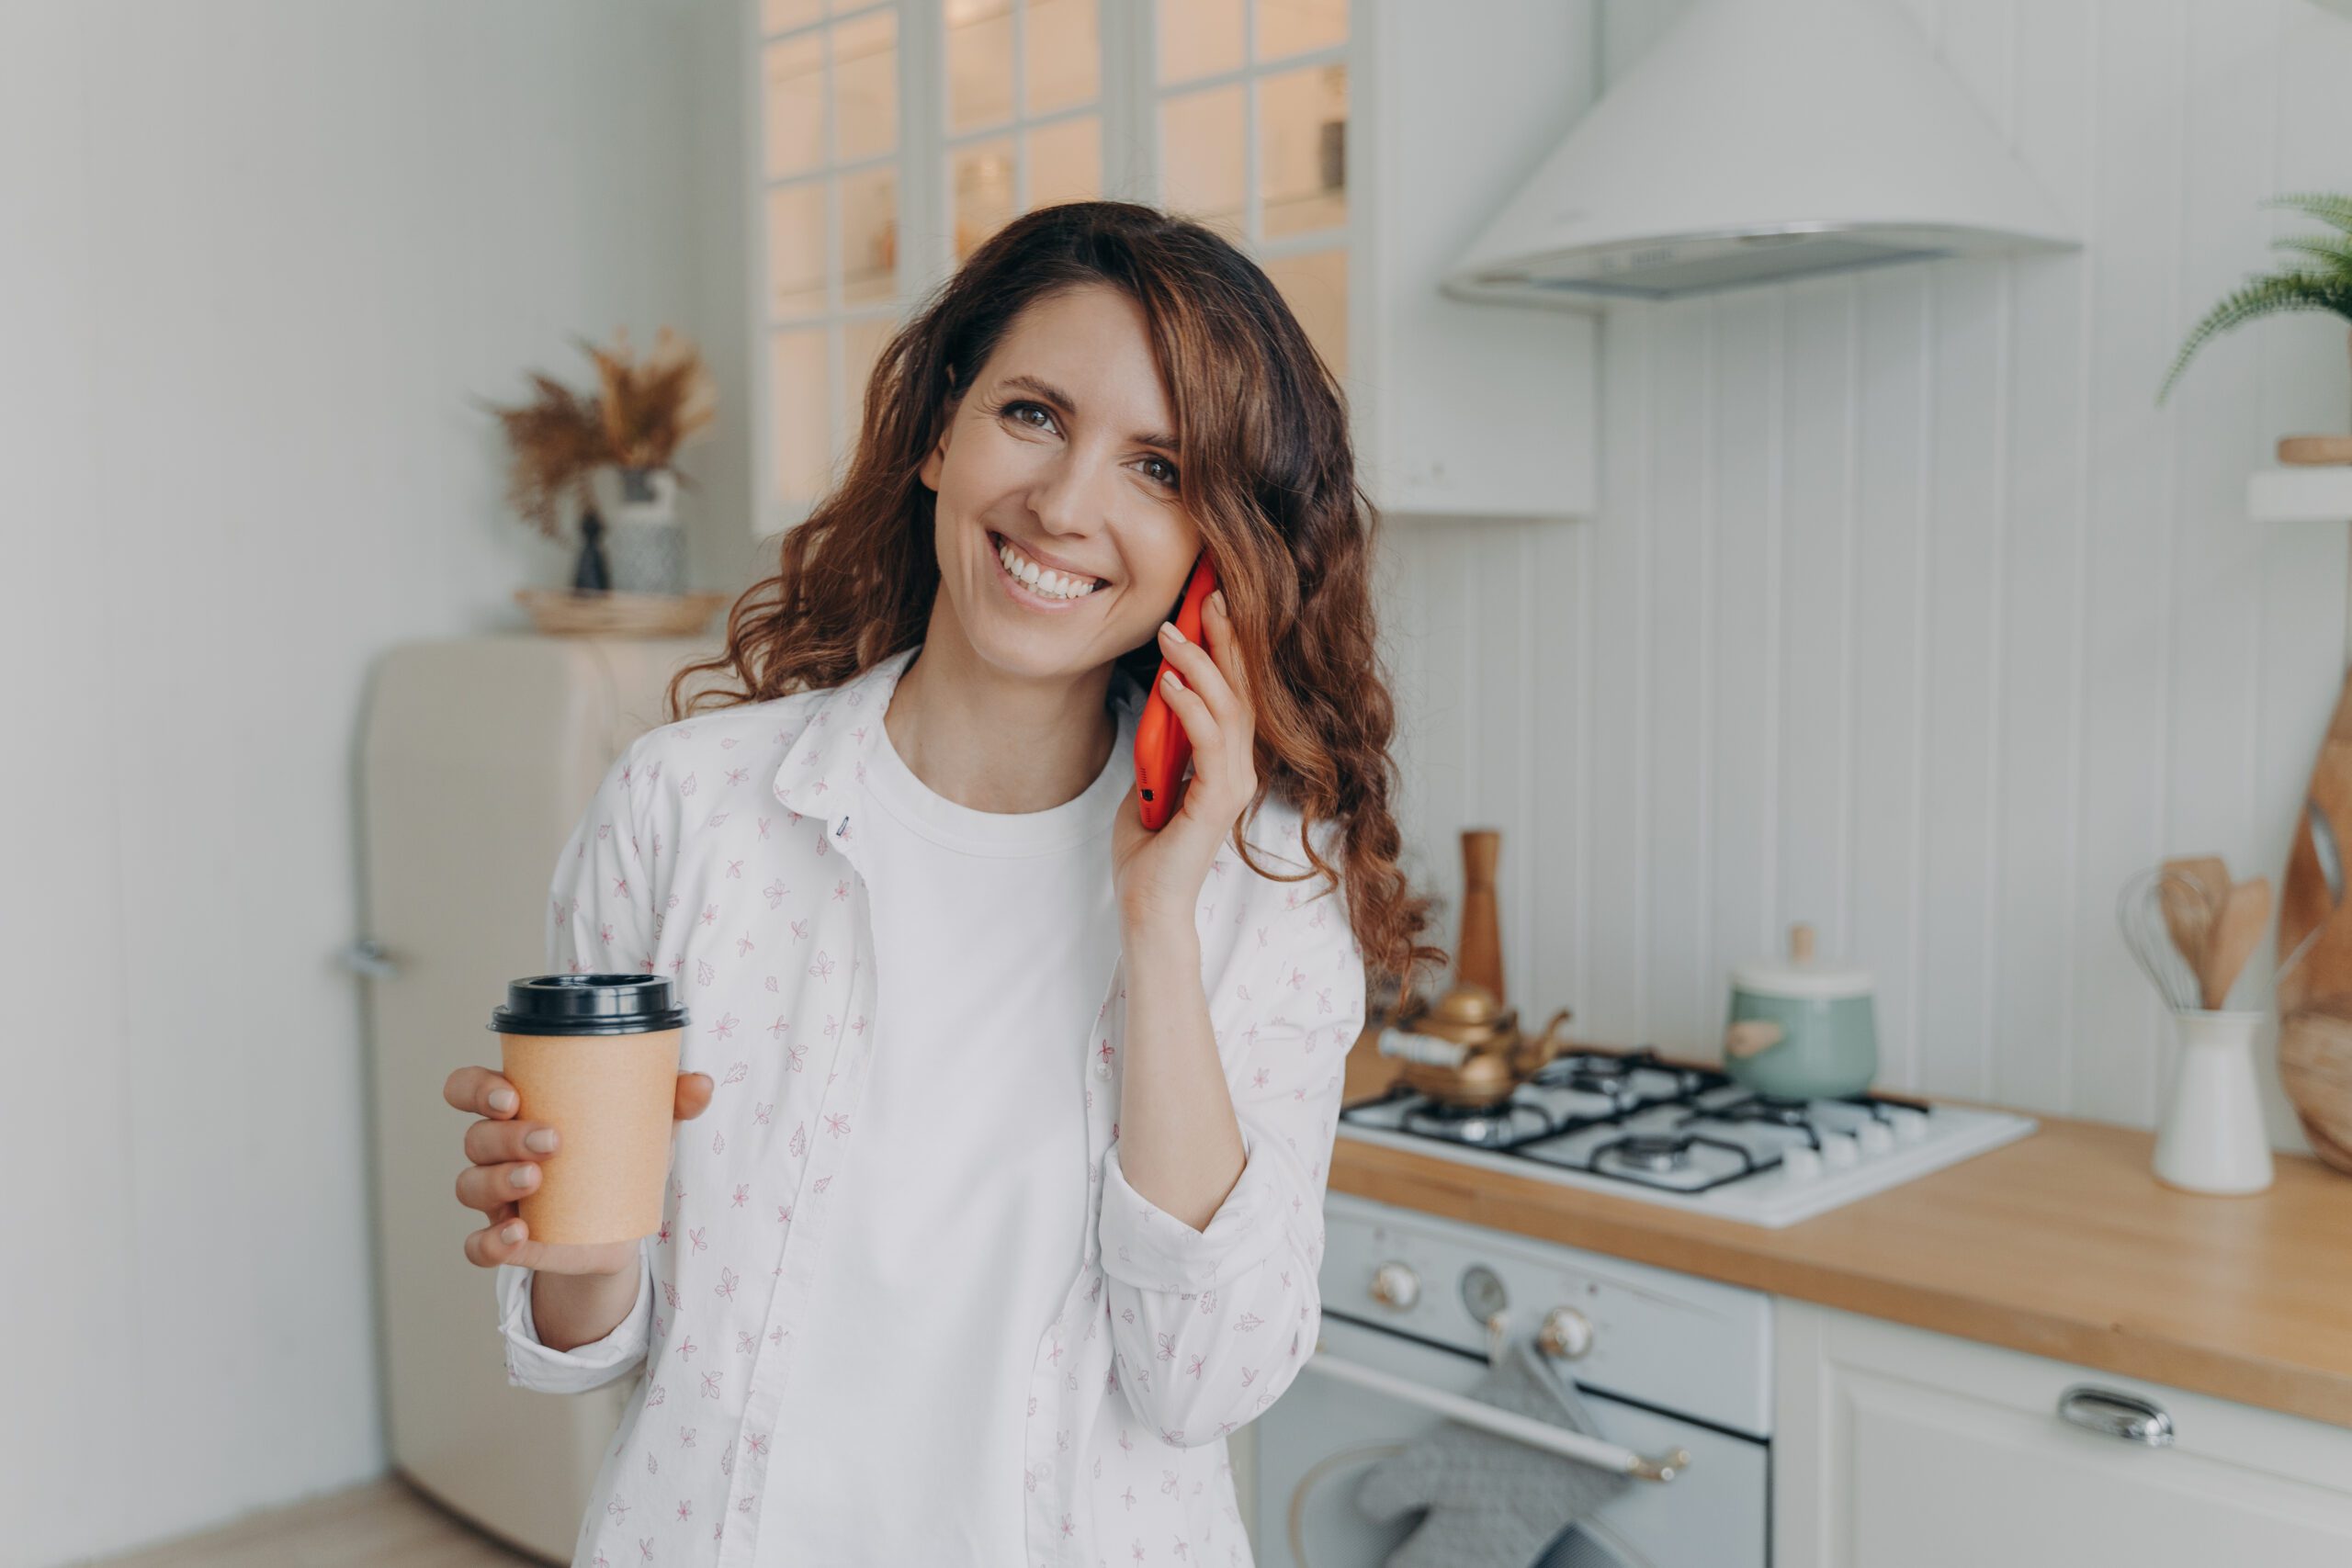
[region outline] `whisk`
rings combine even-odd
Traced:
[[[2165,1004],[2175,1010],[2197,1010],[2203,1006],[2201,979],[2188,956],[2180,952],[2166,919],[2164,901],[2167,886],[2176,886],[2201,904],[2210,897],[2208,890],[2193,877],[2161,866],[2135,874],[2125,883],[2118,899],[2118,919],[2125,942]]]

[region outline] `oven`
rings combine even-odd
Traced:
[[[1639,1476],[1550,1546],[1533,1568],[1762,1568],[1769,1561],[1771,1300],[1751,1291],[1334,1193],[1328,1195],[1321,1333],[1314,1354],[1282,1397],[1256,1422],[1255,1551],[1260,1568],[1375,1568],[1421,1522],[1417,1513],[1380,1526],[1355,1506],[1352,1491],[1373,1464],[1452,1418]],[[1467,1398],[1502,1348],[1532,1335],[1558,1351],[1554,1364],[1573,1380],[1600,1430],[1593,1438]]]

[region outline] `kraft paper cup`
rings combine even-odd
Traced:
[[[598,1244],[637,1239],[660,1229],[672,1147],[676,1085],[686,1011],[673,1006],[667,976],[593,974],[538,976],[510,982],[507,1005],[495,1009],[489,1027],[501,1037],[503,1071],[521,1099],[516,1117],[548,1123],[559,1132],[556,1153],[538,1156],[542,1180],[517,1203],[531,1239],[554,1244]]]

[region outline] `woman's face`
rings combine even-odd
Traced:
[[[1039,677],[1093,670],[1156,638],[1158,626],[1179,600],[1203,541],[1178,500],[1175,423],[1151,353],[1141,308],[1117,288],[1090,284],[1035,302],[1018,316],[949,416],[939,442],[924,460],[920,478],[937,494],[935,536],[944,604],[979,658],[1009,671]],[[1065,568],[1058,595],[1050,578],[1036,591],[1000,558],[1005,543],[1043,568]]]

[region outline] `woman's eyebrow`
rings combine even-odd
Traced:
[[[1061,389],[1037,378],[1022,373],[1004,378],[1002,385],[1030,390],[1060,406],[1074,416],[1080,412],[1076,401]],[[1141,445],[1161,447],[1172,453],[1180,452],[1176,437],[1158,433],[1137,433],[1130,438]]]

